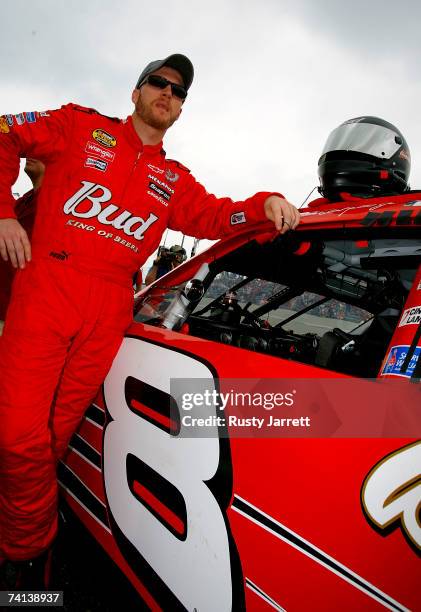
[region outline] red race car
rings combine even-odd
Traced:
[[[133,321],[100,394],[88,410],[58,474],[66,502],[127,576],[149,609],[213,611],[278,609],[292,611],[421,610],[421,455],[419,402],[421,367],[421,192],[304,210],[298,231],[277,237],[268,224],[218,243],[149,286],[137,296]]]

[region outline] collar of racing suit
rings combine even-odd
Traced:
[[[159,154],[165,156],[165,152],[163,148],[163,143],[162,141],[155,145],[147,145],[143,144],[142,140],[138,135],[134,127],[132,117],[130,114],[123,122],[123,132],[126,139],[130,146],[136,150],[148,156],[153,156]]]

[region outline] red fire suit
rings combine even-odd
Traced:
[[[183,165],[166,158],[161,145],[144,146],[134,130],[131,117],[124,120],[106,117],[91,109],[71,104],[54,111],[0,117],[0,218],[14,217],[14,202],[9,188],[18,175],[18,157],[31,157],[45,162],[46,170],[38,198],[38,208],[32,240],[33,261],[17,273],[0,348],[0,555],[16,560],[34,557],[48,547],[56,533],[56,460],[63,455],[71,436],[106,375],[132,317],[132,277],[158,245],[164,229],[168,227],[201,238],[216,239],[265,218],[263,204],[269,193],[261,192],[241,203],[208,194]]]
[[[37,192],[32,189],[19,198],[15,203],[15,213],[19,221],[30,237],[32,232],[35,215],[36,205],[36,198]],[[13,279],[15,275],[15,269],[11,266],[9,262],[5,262],[0,258],[0,320],[4,320],[10,299],[11,287]]]

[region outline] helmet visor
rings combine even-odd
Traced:
[[[354,151],[381,158],[389,159],[399,150],[403,143],[402,139],[396,132],[383,126],[366,123],[351,123],[338,126],[329,136],[323,150],[322,155],[332,151]]]

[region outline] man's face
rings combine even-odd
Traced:
[[[184,258],[184,254],[181,252],[177,252],[174,259],[174,268],[182,263],[183,263]]]
[[[132,100],[135,105],[135,112],[144,123],[158,130],[166,130],[177,120],[181,113],[181,109],[183,101],[172,94],[170,84],[164,89],[160,89],[149,84],[145,83],[141,88],[133,91]],[[175,84],[184,85],[181,76],[175,69],[165,66],[152,73],[165,77]]]

